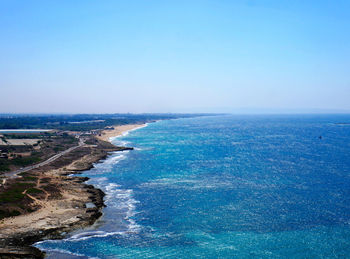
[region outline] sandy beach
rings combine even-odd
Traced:
[[[111,138],[120,136],[129,131],[133,130],[146,126],[146,124],[129,124],[125,125],[117,125],[112,127],[115,129],[108,130],[104,130],[101,132],[101,136],[97,136],[97,138],[104,141],[111,142]]]

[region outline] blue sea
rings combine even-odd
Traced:
[[[101,188],[106,194],[105,202],[107,206],[101,219],[92,227],[69,234],[66,239],[37,243],[38,247],[48,252],[50,258],[344,258],[350,258],[350,115],[244,115],[225,115],[169,120],[156,122],[114,140],[115,145],[135,146],[134,151],[116,152],[83,175],[90,177],[89,183]]]

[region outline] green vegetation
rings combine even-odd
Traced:
[[[26,195],[22,193],[27,189],[32,187],[36,184],[28,183],[16,183],[12,185],[7,189],[0,193],[0,203],[9,203],[16,202],[22,200],[25,196]]]
[[[69,135],[64,138],[64,143],[67,144],[72,144],[80,142],[78,140],[78,139],[72,136],[69,136]]]
[[[84,142],[89,145],[94,145],[98,144],[98,141],[96,139],[90,138],[92,139],[88,139],[88,140]]]
[[[0,219],[2,219],[6,217],[9,217],[21,215],[21,213],[19,211],[15,210],[11,211],[7,210],[0,210]]]
[[[21,180],[24,181],[37,181],[37,177],[29,176],[23,176]]]
[[[28,188],[26,193],[30,194],[34,194],[43,193],[43,191],[39,189],[35,188]]]
[[[56,152],[63,151],[64,149],[65,148],[61,146],[57,146],[52,149]]]
[[[5,133],[6,139],[36,139],[41,138],[43,134],[27,134],[23,133],[19,134],[11,134]]]
[[[8,165],[7,160],[3,159],[0,159],[0,173],[1,171],[4,172],[10,171],[9,164]]]
[[[11,165],[12,164],[23,167],[29,165],[40,162],[40,158],[37,156],[30,156],[28,157],[18,157],[7,161],[11,161]]]
[[[36,152],[32,152],[32,155],[27,157],[17,157],[12,159],[8,159],[0,158],[0,172],[3,172],[10,171],[10,167],[11,165],[19,167],[24,167],[30,165],[35,164],[41,161],[40,155],[42,155],[40,153]]]

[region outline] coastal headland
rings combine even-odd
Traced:
[[[102,214],[104,193],[93,186],[85,183],[89,178],[74,175],[92,168],[94,163],[106,158],[110,152],[128,150],[132,147],[117,147],[109,142],[110,138],[120,135],[127,131],[144,126],[144,124],[129,124],[120,126],[112,126],[91,135],[79,136],[80,140],[78,145],[69,151],[46,163],[39,167],[30,168],[26,170],[22,169],[15,174],[3,179],[0,195],[4,203],[14,216],[2,218],[0,222],[0,258],[44,258],[45,254],[31,245],[36,242],[46,239],[61,239],[70,231],[93,224]],[[12,203],[6,203],[11,198]]]

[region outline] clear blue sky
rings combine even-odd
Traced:
[[[277,111],[350,110],[350,1],[338,0],[291,1],[271,0],[247,0],[177,1],[129,0],[125,1],[69,0],[0,0],[0,112],[66,112],[70,113],[133,112],[181,112]]]

